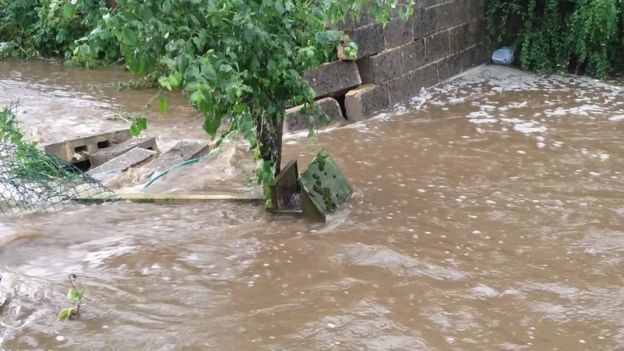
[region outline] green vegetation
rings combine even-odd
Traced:
[[[70,274],[69,277],[71,288],[68,290],[67,297],[73,305],[69,307],[62,309],[58,314],[58,320],[67,320],[75,318],[79,316],[82,301],[85,295],[85,290],[77,288],[76,281],[77,283],[77,276],[74,274]]]
[[[16,145],[22,143],[23,138],[23,134],[18,125],[15,114],[15,105],[10,105],[8,106],[3,106],[0,109],[0,142],[15,144]]]
[[[576,1],[558,0],[489,0],[486,6],[487,16],[487,30],[496,45],[504,44],[511,45],[518,54],[520,65],[526,69],[545,72],[562,71],[572,71],[576,73],[584,73],[598,77],[604,77],[611,73],[624,70],[624,4],[618,0],[580,0]]]
[[[16,119],[16,104],[6,106],[0,106],[0,182],[4,191],[0,191],[0,216],[4,215],[49,208],[60,209],[70,200],[100,196],[108,196],[112,193],[108,189],[71,164],[55,156],[46,153],[38,147],[35,142],[26,141]]]
[[[286,107],[306,103],[306,111],[321,120],[324,116],[312,108],[315,94],[303,77],[307,71],[336,58],[338,43],[342,48],[347,59],[356,56],[357,46],[349,42],[342,31],[326,27],[328,23],[339,23],[349,16],[357,17],[364,7],[384,23],[389,19],[390,13],[403,0],[127,0],[118,0],[112,8],[107,7],[106,2],[93,0],[0,0],[0,37],[7,41],[0,46],[0,55],[29,57],[54,55],[61,56],[88,67],[114,62],[121,62],[140,77],[157,81],[161,87],[170,90],[181,90],[204,118],[204,130],[214,138],[220,136],[217,143],[236,134],[242,135],[249,143],[258,162],[258,178],[265,186],[265,195],[269,198],[269,185],[280,167],[282,125]],[[413,13],[413,4],[401,8],[401,15],[406,18]],[[166,109],[166,100],[160,99],[161,109]]]
[[[11,163],[12,177],[17,177],[22,179],[35,181],[44,180],[65,179],[72,178],[73,174],[59,167],[55,160],[40,151],[37,147],[37,143],[25,141],[24,136],[18,125],[15,114],[16,105],[14,105],[0,107],[0,143],[4,143],[10,145],[14,148],[14,159]],[[5,162],[9,162],[8,155],[4,155]]]
[[[102,16],[109,12],[102,0],[0,0],[0,53],[0,57],[19,57],[24,58],[60,56],[60,57],[71,58],[74,50],[79,44],[78,40],[91,32],[101,20]],[[109,43],[108,48],[112,50],[110,58],[119,56],[114,50],[114,46]]]

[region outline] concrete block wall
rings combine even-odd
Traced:
[[[363,84],[374,84],[379,91],[376,95],[387,95],[387,99],[377,99],[380,103],[374,106],[369,106],[366,112],[371,114],[399,103],[403,103],[415,95],[424,87],[429,87],[460,73],[465,70],[486,62],[483,0],[424,0],[417,3],[414,15],[407,21],[400,20],[397,13],[383,30],[383,38],[375,38],[384,44],[382,50],[359,59],[357,63]],[[354,34],[370,26],[376,26],[372,23],[362,23],[353,29]],[[388,106],[383,106],[384,101],[388,102]]]
[[[330,63],[310,73],[308,79],[320,98],[334,97],[342,103],[343,117],[348,121],[362,120],[398,104],[406,102],[423,88],[429,87],[471,68],[487,62],[488,58],[485,45],[485,25],[484,0],[417,0],[414,15],[406,21],[401,20],[397,10],[385,27],[375,21],[373,17],[364,13],[358,22],[350,21],[343,28],[358,45],[358,59],[354,62]]]

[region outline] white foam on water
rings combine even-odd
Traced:
[[[513,129],[518,132],[525,134],[538,133],[544,133],[547,131],[547,127],[536,124],[538,123],[532,122],[525,122],[523,123],[518,123],[513,126]]]
[[[486,123],[494,123],[498,122],[498,119],[494,118],[495,117],[491,114],[483,110],[469,113],[467,116],[469,119],[471,123],[479,124]]]
[[[479,284],[471,290],[473,295],[478,298],[481,299],[495,298],[500,296],[500,293],[496,290],[484,284]]]
[[[563,108],[559,107],[555,109],[550,109],[544,110],[544,115],[551,117],[566,116],[571,115],[588,116],[592,115],[601,114],[605,112],[605,108],[594,104],[586,104],[577,107],[567,108]]]
[[[624,115],[616,115],[611,117],[608,119],[611,121],[620,121],[624,120]]]

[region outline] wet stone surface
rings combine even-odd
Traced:
[[[616,350],[624,348],[624,275],[624,205],[624,139],[624,99],[621,86],[572,76],[538,76],[499,67],[480,67],[458,78],[425,91],[394,113],[321,133],[317,141],[289,135],[285,141],[285,160],[295,158],[306,165],[322,146],[328,150],[355,187],[352,200],[323,226],[285,217],[272,217],[256,206],[227,204],[159,205],[121,203],[75,208],[71,211],[3,219],[0,225],[0,298],[9,301],[0,311],[0,349],[110,349],[329,350]],[[66,274],[77,273],[87,290],[88,300],[79,322],[56,322],[56,312],[66,304]],[[235,155],[217,168],[202,164],[177,174],[180,188],[203,188],[207,178],[232,173]],[[106,93],[93,92],[94,100],[105,99]],[[232,147],[230,156],[241,153],[238,147]],[[78,94],[67,88],[66,95]]]

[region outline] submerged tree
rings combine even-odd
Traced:
[[[345,38],[343,32],[328,27],[328,23],[340,23],[348,17],[356,20],[364,10],[373,14],[380,22],[388,21],[391,11],[400,11],[401,17],[409,17],[413,10],[413,1],[385,0],[117,0],[116,6],[74,51],[74,59],[90,66],[102,59],[111,60],[110,52],[119,52],[125,64],[132,72],[158,80],[161,86],[170,90],[181,89],[196,109],[204,115],[204,130],[214,138],[219,134],[220,141],[238,133],[249,142],[258,162],[258,175],[268,196],[270,183],[280,167],[282,127],[286,107],[298,104],[306,104],[308,113],[315,113],[313,106],[315,94],[304,78],[306,71],[336,57],[336,44]],[[161,108],[166,108],[166,101],[161,99]],[[117,43],[116,48],[110,48],[111,41]]]

